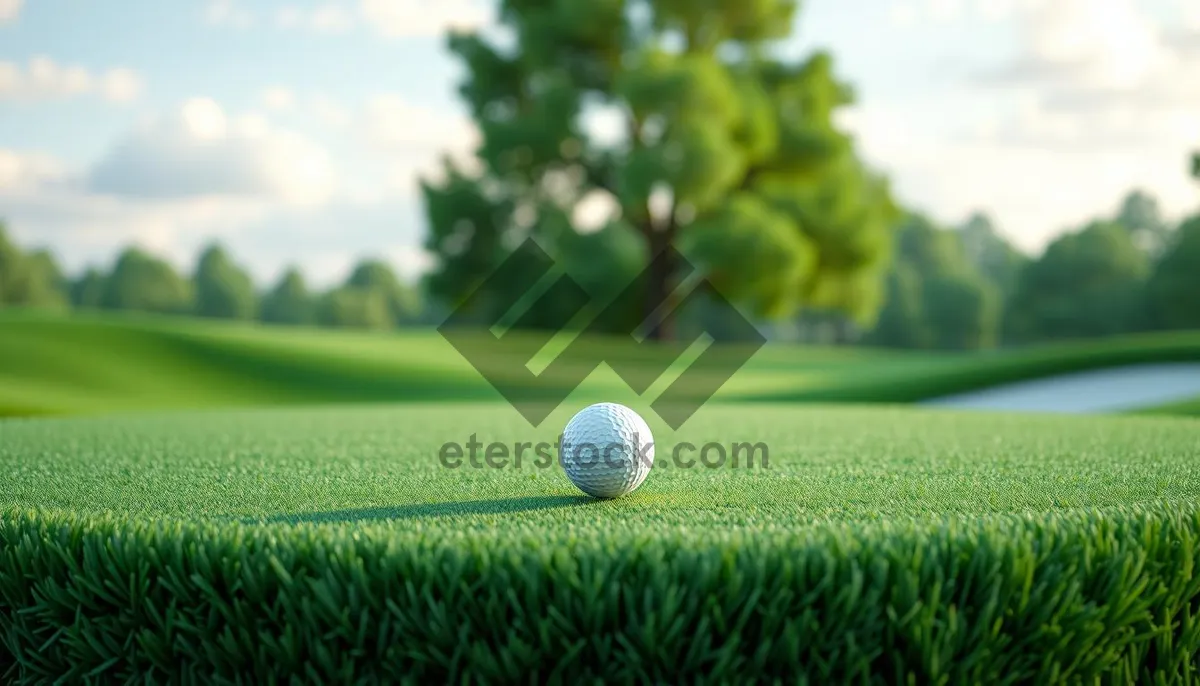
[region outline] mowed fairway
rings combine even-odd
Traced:
[[[132,316],[81,315],[70,317],[0,310],[0,416],[103,414],[121,411],[358,403],[433,403],[501,400],[501,396],[433,329],[421,329],[392,333],[362,333]],[[1130,364],[1200,361],[1200,333],[1179,332],[1057,344],[1013,351],[974,353],[919,352],[768,344],[720,388],[716,399],[727,402],[911,403],[945,395],[1071,372]],[[700,354],[698,348],[651,351],[624,340],[591,341],[595,356],[629,362],[679,356],[678,361],[647,394],[654,397]],[[602,364],[574,396],[579,401],[619,400],[630,396],[626,383]],[[521,370],[531,360],[502,355],[488,362],[494,369]],[[542,385],[572,387],[572,382],[545,375],[529,393],[540,394]],[[1161,408],[1162,413],[1189,413],[1188,405]]]
[[[593,679],[730,682],[748,674],[789,680],[954,683],[1083,680],[1195,682],[1200,651],[1200,443],[1195,420],[1152,417],[1049,417],[778,404],[710,404],[675,433],[636,403],[655,431],[659,465],[640,490],[622,500],[592,501],[574,489],[559,468],[531,465],[446,468],[437,457],[444,443],[550,443],[581,401],[574,399],[536,430],[502,403],[326,407],[0,421],[0,679],[59,678],[263,681],[292,673],[321,682],[390,680],[423,683],[470,680],[562,683]],[[670,453],[682,443],[762,443],[769,449],[769,465],[679,468]]]
[[[1200,497],[1200,446],[1195,421],[1157,418],[1073,418],[788,405],[715,405],[705,408],[678,432],[672,432],[647,408],[641,408],[655,433],[658,456],[651,478],[631,497],[597,503],[579,494],[553,459],[538,459],[534,443],[552,443],[576,406],[565,406],[535,431],[512,408],[499,404],[447,404],[443,405],[297,409],[0,422],[0,474],[4,474],[4,505],[85,514],[109,512],[126,517],[238,518],[304,522],[422,520],[451,530],[468,524],[498,529],[535,525],[550,530],[568,525],[596,531],[645,526],[797,526],[814,520],[981,515],[1190,502]],[[466,455],[457,467],[446,467],[438,457],[443,444],[454,442],[464,449],[473,436],[480,444],[474,466]],[[741,444],[739,465],[732,465],[733,444]],[[514,456],[517,443],[526,443],[519,466]],[[697,451],[709,443],[705,466]],[[484,455],[494,442],[492,463]],[[751,459],[745,444],[757,445]]]

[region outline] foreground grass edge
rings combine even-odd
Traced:
[[[877,679],[923,683],[1070,681],[1193,683],[1200,677],[1200,506],[1161,505],[1026,515],[723,529],[633,526],[600,534],[532,527],[522,532],[372,523],[349,525],[210,523],[12,511],[0,517],[0,682],[21,683],[61,679],[270,681],[296,675],[315,681],[393,680],[424,683],[472,680],[562,683],[580,679],[731,681],[749,676],[826,683]]]

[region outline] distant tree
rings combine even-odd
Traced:
[[[262,321],[277,324],[306,325],[316,323],[317,315],[315,299],[309,291],[302,274],[296,268],[289,268],[277,284],[263,297],[260,314]]]
[[[1159,256],[1164,249],[1169,232],[1169,224],[1163,219],[1157,199],[1142,190],[1136,190],[1129,193],[1123,200],[1114,220],[1130,233],[1136,245],[1153,257]]]
[[[786,316],[800,306],[853,308],[869,319],[872,302],[857,275],[882,271],[895,211],[887,184],[857,158],[851,137],[837,125],[837,111],[855,100],[852,89],[836,77],[832,59],[826,52],[791,61],[774,49],[791,35],[796,0],[756,0],[752,2],[640,2],[635,13],[626,2],[564,2],[506,5],[499,22],[514,44],[498,45],[484,32],[457,33],[448,45],[466,69],[460,92],[483,136],[477,151],[479,171],[468,172],[449,163],[443,180],[422,183],[430,230],[427,245],[436,258],[432,294],[456,305],[527,237],[539,238],[556,261],[565,259],[563,224],[583,234],[577,210],[587,198],[606,198],[614,207],[614,229],[641,242],[643,261],[671,245],[680,248],[732,296],[763,316]],[[645,285],[640,318],[671,297],[682,265],[655,261]],[[621,118],[621,140],[606,142],[583,124],[592,105],[604,106]],[[651,339],[674,338],[672,316],[648,332]],[[504,309],[512,300],[499,295],[479,301],[482,308]],[[600,244],[591,257],[619,263],[619,258],[598,253],[616,244]],[[844,282],[845,288],[820,288],[826,281]]]
[[[1155,326],[1170,329],[1200,329],[1200,215],[1195,215],[1183,222],[1176,231],[1168,251],[1157,264],[1146,288],[1148,304]]]
[[[868,342],[899,348],[925,348],[931,346],[933,337],[924,319],[924,294],[920,274],[914,266],[904,261],[897,261],[886,278],[887,299],[873,330],[868,336]]]
[[[1001,307],[999,290],[985,279],[967,258],[960,235],[956,232],[940,228],[920,214],[911,214],[897,231],[894,262],[887,280],[887,298],[874,329],[865,337],[868,343],[892,347],[963,349],[990,347],[996,342]]]
[[[397,324],[415,321],[420,315],[421,304],[416,289],[401,282],[391,267],[380,260],[365,260],[356,266],[347,280],[345,286],[352,289],[358,289],[378,292],[388,304],[389,318]]]
[[[69,307],[69,282],[52,254],[45,250],[39,250],[27,255],[26,259],[28,272],[26,301],[29,306],[56,309],[65,309]]]
[[[989,216],[983,213],[975,213],[959,228],[958,232],[965,257],[985,279],[994,285],[1005,298],[1012,293],[1021,269],[1029,259],[1000,233]]]
[[[1040,258],[1030,263],[1023,269],[1006,318],[1006,325],[1015,340],[1030,341],[1102,336],[1137,330],[1143,326],[1143,289],[1149,269],[1148,257],[1134,244],[1132,235],[1122,226],[1113,222],[1098,221],[1090,224],[1080,231],[1063,235],[1050,244]]]
[[[258,306],[257,295],[252,279],[247,272],[235,264],[224,249],[218,245],[213,245],[204,250],[199,259],[193,277],[195,292],[195,313],[201,317],[243,320],[253,319],[256,315]]]
[[[1200,180],[1200,151],[1191,155],[1191,175]]]
[[[106,309],[178,314],[192,311],[193,301],[193,292],[191,284],[183,278],[167,263],[135,248],[129,248],[120,255],[110,275],[106,280],[101,306]]]
[[[6,305],[57,309],[67,306],[67,300],[62,273],[49,253],[43,251],[27,254],[10,240],[5,225],[0,222],[0,306]]]
[[[29,263],[26,256],[20,248],[9,238],[6,226],[0,222],[0,305],[21,305],[25,303],[30,275]]]
[[[997,289],[977,274],[962,270],[934,275],[924,281],[923,288],[923,303],[924,315],[932,340],[932,347],[940,349],[964,350],[987,348],[995,345],[1000,323],[1001,301]]]
[[[381,290],[343,286],[326,293],[322,298],[318,309],[319,321],[322,325],[331,327],[379,330],[395,327],[391,303]]]
[[[102,271],[90,267],[79,277],[70,283],[70,303],[75,307],[85,309],[95,309],[101,307],[106,287],[106,278]]]

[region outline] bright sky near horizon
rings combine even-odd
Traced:
[[[340,279],[361,255],[382,255],[411,277],[429,262],[420,248],[424,223],[415,180],[445,152],[469,150],[473,132],[453,94],[459,70],[442,46],[447,26],[487,23],[495,3],[485,0],[198,0],[177,3],[152,0],[0,0],[0,213],[20,244],[50,247],[70,270],[107,263],[127,243],[144,245],[186,268],[202,244],[219,238],[265,283],[292,262],[320,285]],[[867,159],[890,176],[903,203],[955,224],[977,209],[990,212],[1004,233],[1032,252],[1054,235],[1114,209],[1126,191],[1139,187],[1156,195],[1171,218],[1200,207],[1200,186],[1186,176],[1186,153],[1200,147],[1200,3],[1196,0],[807,0],[789,49],[799,56],[817,47],[831,49],[841,76],[855,86],[860,102],[844,115]]]

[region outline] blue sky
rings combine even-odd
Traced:
[[[320,283],[334,282],[361,255],[383,255],[410,276],[429,262],[420,249],[423,226],[415,179],[445,152],[465,154],[474,136],[453,94],[458,69],[442,48],[446,26],[486,23],[493,6],[484,0],[198,0],[170,3],[141,0],[0,0],[0,211],[20,243],[51,247],[71,270],[107,263],[125,244],[140,243],[186,268],[200,246],[216,238],[228,244],[264,284],[295,262]],[[1200,144],[1200,3],[1186,0],[808,0],[787,50],[800,56],[819,46],[833,51],[840,74],[855,86],[861,100],[844,115],[866,158],[891,177],[902,200],[949,224],[986,209],[1019,245],[1037,251],[1049,238],[1115,206],[1126,191],[1137,186],[1155,194],[1172,217],[1200,206],[1200,195],[1185,174],[1185,153]]]

